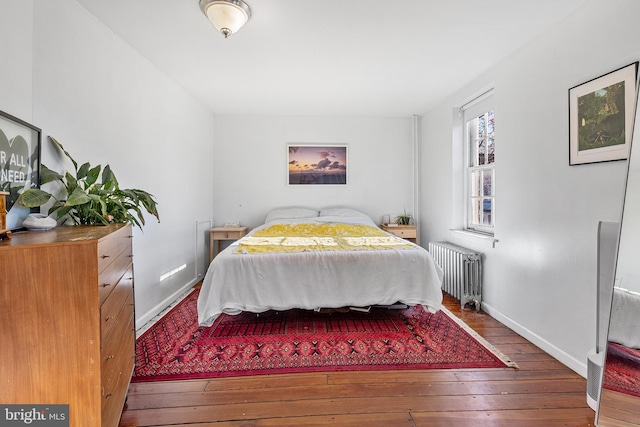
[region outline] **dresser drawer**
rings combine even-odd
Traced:
[[[99,301],[101,305],[115,288],[118,283],[132,263],[131,245],[128,245],[118,256],[114,258],[113,262],[102,271],[98,276],[99,296]]]
[[[135,337],[133,312],[131,308],[129,320],[122,319],[122,328],[118,327],[118,332],[123,331],[123,335],[118,335],[114,332],[109,340],[109,349],[115,344],[117,351],[114,355],[114,357],[109,359],[103,358],[102,369],[102,401],[101,405],[103,426],[117,426],[118,424],[128,389],[129,382],[133,371],[135,360]],[[123,311],[127,311],[126,306]]]
[[[101,272],[108,266],[115,261],[115,260],[127,247],[131,251],[132,231],[131,225],[122,228],[113,233],[99,242],[98,247],[98,271]]]
[[[115,321],[120,314],[126,304],[132,305],[133,301],[133,270],[131,265],[122,278],[105,300],[100,309],[101,315],[101,342],[105,342],[113,328]]]
[[[101,354],[102,360],[101,366],[102,376],[102,386],[103,396],[108,397],[113,394],[118,378],[129,364],[132,363],[133,349],[135,342],[133,307],[129,306],[125,306],[122,311],[120,316],[115,320],[112,333],[103,345]]]

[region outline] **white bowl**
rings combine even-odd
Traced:
[[[41,231],[50,230],[56,227],[57,223],[54,219],[44,215],[40,214],[29,214],[23,222],[23,226],[32,231]]]

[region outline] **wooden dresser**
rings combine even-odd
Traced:
[[[87,226],[59,227],[50,231],[13,233],[12,239],[0,242],[0,402],[4,404],[69,404],[70,426],[118,426],[135,360],[135,342],[132,246],[132,228],[128,223],[106,226]]]

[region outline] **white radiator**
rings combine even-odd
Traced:
[[[476,310],[480,310],[482,298],[482,254],[447,242],[429,242],[428,249],[434,260],[444,271],[442,290],[461,301],[461,306],[463,309],[466,303],[474,303]]]

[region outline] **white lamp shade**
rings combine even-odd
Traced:
[[[249,19],[250,15],[250,11],[246,10],[234,2],[227,0],[223,0],[219,1],[210,1],[205,5],[203,6],[203,10],[216,29],[226,35],[225,32],[234,33],[238,31]]]

